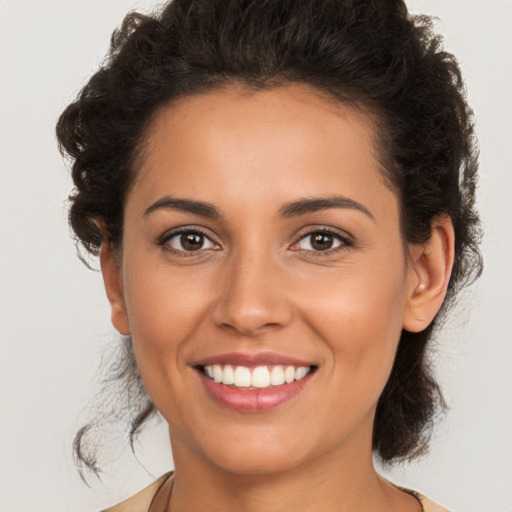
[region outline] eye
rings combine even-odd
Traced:
[[[351,246],[352,244],[349,239],[337,233],[325,229],[323,230],[317,230],[309,232],[300,238],[293,248],[295,250],[299,250],[319,252],[327,252],[345,246]]]
[[[211,249],[217,249],[218,247],[206,234],[196,229],[187,229],[171,233],[164,236],[160,243],[170,249],[176,252],[187,252],[191,253]]]

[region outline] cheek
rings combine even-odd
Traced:
[[[392,269],[382,274],[377,266],[367,266],[363,273],[349,269],[346,273],[340,270],[338,279],[330,279],[326,287],[308,295],[307,303],[302,304],[303,316],[329,348],[334,375],[346,381],[376,383],[376,388],[383,387],[390,373],[402,329],[406,285],[404,267]]]
[[[187,269],[173,269],[164,263],[152,260],[143,254],[139,257],[135,257],[125,265],[125,275],[129,277],[124,283],[125,298],[130,328],[133,336],[138,335],[142,342],[155,344],[155,347],[162,343],[162,348],[171,344],[172,340],[186,335],[185,328],[195,321],[204,311],[205,298],[208,294],[207,286],[208,280],[203,277],[200,271],[191,272]]]
[[[204,319],[208,316],[210,297],[214,290],[215,279],[204,271],[196,269],[191,270],[186,268],[174,269],[160,261],[151,261],[147,254],[138,255],[133,253],[124,263],[125,271],[124,292],[131,335],[135,354],[142,378],[151,397],[155,403],[166,402],[172,397],[160,397],[161,390],[181,389],[182,383],[179,376],[191,370],[186,366],[185,352],[189,355],[188,341],[198,337],[196,332],[204,326]]]

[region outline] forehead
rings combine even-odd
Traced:
[[[139,171],[133,190],[150,201],[163,194],[187,196],[210,202],[221,202],[239,199],[261,201],[272,196],[279,203],[301,196],[325,196],[339,194],[350,195],[355,200],[363,200],[365,195],[378,194],[386,187],[377,152],[374,117],[369,113],[337,102],[309,86],[293,84],[269,90],[249,91],[239,88],[220,90],[178,99],[157,112],[146,134]]]

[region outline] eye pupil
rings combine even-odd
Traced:
[[[326,233],[316,233],[311,236],[311,246],[315,249],[320,251],[324,251],[330,249],[333,245],[334,239],[333,235]]]
[[[185,250],[192,251],[198,250],[202,248],[204,241],[204,236],[200,234],[196,233],[185,233],[181,235],[180,240],[182,246]]]

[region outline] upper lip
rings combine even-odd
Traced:
[[[228,353],[223,353],[210,356],[201,359],[193,363],[194,366],[226,365],[251,367],[269,365],[283,365],[299,367],[313,366],[312,361],[307,361],[286,355],[272,352],[265,352],[253,354],[232,352]]]

